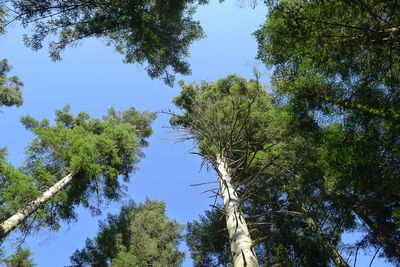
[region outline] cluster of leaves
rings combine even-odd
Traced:
[[[332,1],[314,2],[299,0],[280,1],[271,8],[266,23],[255,34],[259,44],[258,57],[268,66],[274,66],[273,84],[276,89],[282,92],[289,93],[308,100],[311,107],[336,105],[364,112],[364,116],[385,118],[391,120],[398,121],[400,117],[398,87],[400,83],[397,73],[400,67],[396,51],[400,48],[399,22],[398,12],[400,7],[396,1]]]
[[[8,0],[7,3],[16,15],[13,19],[19,21],[25,26],[33,26],[33,34],[25,37],[25,44],[35,50],[41,49],[44,41],[49,35],[58,35],[58,39],[50,42],[49,46],[50,56],[55,60],[60,60],[60,52],[68,46],[74,46],[77,42],[90,37],[95,37],[104,39],[124,56],[124,61],[128,63],[146,63],[148,73],[151,78],[162,77],[166,83],[172,86],[174,79],[174,73],[189,74],[191,69],[185,59],[189,54],[189,45],[204,35],[198,22],[192,20],[196,0],[190,0],[155,0],[132,0],[128,1],[112,0],[103,1],[89,0],[75,0],[71,1],[49,0],[38,1],[22,0]]]
[[[271,144],[271,136],[277,134],[271,122],[272,98],[262,88],[256,79],[248,81],[234,74],[213,83],[202,82],[198,84],[193,83],[186,85],[181,82],[182,93],[174,99],[174,104],[185,112],[181,115],[174,115],[171,120],[171,124],[176,128],[189,133],[189,138],[194,139],[199,145],[199,153],[215,165],[218,155],[222,155],[234,163],[232,170],[239,172],[234,176],[238,184],[245,182],[239,178],[244,176],[238,170],[245,172],[250,165],[256,165],[260,158],[269,156],[264,152]],[[239,161],[235,155],[235,151],[246,151],[248,158]]]
[[[133,202],[123,207],[118,215],[109,215],[107,221],[100,224],[100,231],[94,239],[87,239],[85,248],[76,251],[71,258],[72,266],[80,267],[87,266],[144,266],[178,266],[183,262],[184,253],[178,250],[178,246],[181,238],[181,225],[174,220],[169,220],[166,215],[165,203],[163,202],[147,199],[145,203],[137,205]]]
[[[11,66],[8,63],[7,59],[2,59],[4,60],[0,60],[0,106],[21,106],[23,103],[21,88],[23,84],[17,76],[7,76],[7,73],[11,70]]]
[[[32,253],[29,248],[25,248],[19,247],[18,248],[15,253],[11,255],[3,261],[6,267],[29,267],[38,266],[34,262],[32,258]]]

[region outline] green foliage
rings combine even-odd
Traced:
[[[185,111],[182,115],[173,117],[171,123],[176,127],[182,127],[190,133],[199,144],[200,153],[213,162],[217,154],[223,153],[228,160],[232,177],[240,197],[244,197],[241,208],[250,229],[260,264],[270,266],[328,266],[335,256],[329,252],[329,247],[335,249],[341,246],[341,235],[344,231],[355,229],[354,216],[336,200],[337,196],[326,191],[323,165],[319,160],[321,153],[329,151],[320,144],[323,130],[311,116],[299,106],[294,103],[279,106],[274,104],[271,97],[258,85],[257,81],[247,81],[236,76],[231,76],[214,83],[205,83],[184,85],[181,95],[175,99],[175,103]],[[230,265],[229,240],[224,234],[222,215],[215,212],[208,212],[197,221],[189,224],[187,239],[196,266]]]
[[[324,247],[324,242],[334,247],[340,244],[340,234],[346,229],[351,229],[353,218],[335,206],[334,200],[327,197],[323,190],[323,172],[317,162],[319,153],[318,142],[320,127],[307,113],[294,113],[290,107],[274,105],[271,95],[266,93],[256,80],[248,81],[233,75],[213,83],[205,83],[184,85],[181,95],[174,99],[175,104],[184,110],[184,114],[172,117],[171,122],[177,128],[181,127],[190,133],[199,144],[200,153],[214,165],[217,154],[223,154],[229,165],[233,183],[237,190],[239,197],[243,199],[241,208],[250,229],[260,264],[288,266],[328,266],[332,257]],[[229,241],[224,234],[222,215],[214,212],[207,212],[205,217],[188,225],[188,243],[196,266],[212,266],[225,265],[230,264]],[[323,224],[323,230],[319,232],[309,224],[311,218],[317,226]],[[340,215],[347,215],[343,220]]]
[[[15,14],[15,19],[20,21],[24,26],[29,27],[33,26],[33,34],[25,37],[25,44],[35,50],[41,49],[46,38],[50,35],[57,35],[58,39],[50,42],[49,48],[52,59],[60,60],[60,52],[68,46],[73,46],[85,38],[94,37],[105,39],[108,45],[114,46],[117,52],[123,54],[125,63],[133,63],[146,64],[147,72],[151,78],[162,77],[166,83],[172,86],[174,78],[173,73],[190,74],[189,64],[183,59],[189,55],[189,45],[194,41],[202,37],[203,33],[199,23],[192,20],[195,1],[191,0],[182,1],[178,0],[161,1],[139,0],[122,1],[116,0],[103,1],[85,0],[62,1],[56,0],[35,1],[21,0],[9,0]]]
[[[5,106],[9,107],[14,105],[18,107],[22,105],[23,103],[21,88],[23,87],[23,83],[19,79],[17,76],[7,76],[8,72],[11,72],[12,66],[8,64],[8,60],[3,58],[0,62],[0,107]],[[4,1],[0,1],[0,36],[5,34],[5,27],[8,22],[8,13],[6,12],[5,5]]]
[[[0,192],[0,201],[1,205],[0,212],[0,220],[3,221],[15,213],[21,207],[27,203],[31,200],[36,198],[40,193],[37,188],[35,179],[30,176],[26,176],[23,172],[14,168],[10,163],[6,161],[5,154],[0,159],[0,181],[1,185]]]
[[[8,15],[4,7],[3,3],[0,2],[0,35],[4,34],[5,32],[5,26],[7,22],[7,15]]]
[[[150,124],[156,116],[152,113],[135,111],[134,107],[120,113],[112,108],[102,120],[90,117],[87,113],[81,112],[75,116],[69,113],[69,106],[56,112],[55,125],[51,125],[48,120],[38,121],[29,116],[23,117],[21,121],[27,129],[33,132],[36,136],[26,149],[27,159],[23,168],[16,170],[6,161],[4,157],[0,159],[0,176],[2,180],[1,197],[2,205],[0,214],[3,220],[23,208],[62,178],[69,174],[73,175],[72,182],[47,202],[30,218],[25,222],[26,226],[33,227],[49,226],[54,229],[58,229],[60,220],[74,220],[77,216],[74,209],[80,205],[90,208],[94,214],[100,213],[99,204],[105,201],[118,200],[124,192],[124,187],[119,177],[122,177],[125,182],[129,181],[129,175],[137,169],[137,164],[143,155],[141,149],[148,145],[146,139],[152,132]],[[90,200],[96,197],[96,205]]]
[[[181,128],[190,133],[199,145],[200,153],[212,162],[215,162],[217,154],[222,154],[226,157],[235,157],[231,151],[247,149],[249,154],[258,152],[269,142],[268,135],[272,135],[273,129],[267,127],[271,120],[269,110],[272,109],[272,99],[262,88],[256,79],[248,81],[235,75],[231,75],[212,83],[202,82],[199,84],[192,83],[187,85],[181,83],[182,90],[181,94],[174,99],[174,103],[185,112],[181,115],[172,116],[171,123],[175,128]]]
[[[355,127],[344,128],[340,125],[333,125],[325,129],[322,146],[326,149],[321,157],[327,180],[327,189],[342,199],[344,205],[348,206],[368,227],[365,238],[370,246],[383,246],[385,256],[394,262],[399,260],[400,227],[396,223],[395,212],[399,207],[399,200],[400,188],[398,182],[398,169],[400,156],[398,148],[397,130],[393,131],[390,127],[382,127],[371,121],[368,126],[354,131]]]
[[[22,93],[20,90],[23,84],[17,76],[7,76],[7,74],[12,68],[8,63],[7,59],[2,59],[4,60],[0,60],[0,106],[12,106],[14,105],[19,107],[23,104]],[[1,9],[0,11],[0,19],[1,17]],[[0,22],[1,24],[1,19]]]
[[[258,56],[266,65],[274,68],[272,83],[274,87],[292,107],[293,111],[316,115],[323,128],[316,146],[318,150],[316,161],[321,174],[324,178],[324,194],[332,199],[336,198],[336,206],[357,216],[366,226],[356,229],[366,233],[357,245],[361,247],[383,247],[381,255],[398,265],[400,257],[400,229],[393,214],[399,207],[400,189],[398,184],[400,156],[399,151],[399,136],[400,130],[398,122],[400,117],[399,94],[400,80],[397,74],[400,68],[396,53],[399,48],[399,19],[398,12],[400,7],[396,1],[318,1],[289,0],[285,1],[269,1],[270,9],[266,22],[255,34],[259,45]],[[352,219],[344,213],[342,218]]]
[[[29,248],[26,248],[18,247],[17,251],[9,257],[2,262],[4,262],[6,267],[31,267],[36,266],[36,265],[31,257],[32,253]]]
[[[137,205],[132,202],[128,206],[123,206],[119,215],[109,215],[107,221],[100,224],[100,230],[97,236],[93,240],[87,239],[85,248],[81,250],[77,250],[71,258],[72,266],[157,266],[178,266],[183,262],[184,253],[178,250],[178,245],[181,238],[180,234],[181,228],[180,224],[173,220],[169,220],[166,215],[165,204],[166,203],[147,199],[145,203]]]
[[[400,108],[398,102],[399,95],[398,90],[400,83],[398,73],[400,66],[395,54],[399,47],[399,19],[397,15],[400,8],[396,1],[315,1],[291,0],[289,1],[277,1],[271,8],[266,23],[255,34],[259,45],[258,56],[267,66],[274,66],[273,84],[281,92],[290,93],[307,100],[313,107],[330,106],[339,106],[361,112],[365,116],[379,117],[395,121],[400,119]]]
[[[190,251],[195,267],[232,266],[232,259],[229,246],[229,241],[226,233],[226,225],[224,216],[217,210],[205,211],[205,215],[201,215],[198,222],[197,220],[187,224],[187,228],[186,241]]]

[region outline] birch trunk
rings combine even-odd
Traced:
[[[3,240],[8,234],[10,232],[26,219],[52,197],[56,194],[68,184],[72,181],[73,175],[74,174],[70,173],[55,184],[46,191],[39,197],[33,201],[28,204],[25,208],[19,211],[15,214],[0,224],[0,240]]]
[[[219,178],[221,190],[221,193],[224,205],[224,209],[226,214],[226,222],[233,259],[234,267],[259,267],[258,261],[252,246],[252,242],[245,219],[240,209],[240,200],[235,189],[232,184],[231,177],[228,171],[227,163],[221,155],[218,155],[217,162],[217,169],[219,173]]]

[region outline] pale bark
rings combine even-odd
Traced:
[[[10,232],[14,229],[45,203],[62,189],[68,184],[72,181],[73,175],[74,174],[70,173],[55,184],[46,191],[39,197],[33,201],[28,204],[25,208],[19,211],[15,214],[0,224],[0,240],[3,240],[7,235]]]
[[[259,267],[258,261],[252,246],[252,242],[245,219],[240,209],[240,200],[235,189],[232,184],[232,178],[229,173],[227,164],[223,157],[218,156],[217,161],[217,169],[219,173],[219,178],[221,189],[221,193],[224,205],[224,210],[226,214],[226,222],[233,259],[234,267]]]

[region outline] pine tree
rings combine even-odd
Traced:
[[[32,253],[29,248],[25,248],[19,247],[18,248],[15,253],[10,256],[4,260],[2,261],[4,262],[6,267],[31,267],[36,266],[36,265],[31,257]]]
[[[351,210],[364,225],[357,229],[365,234],[355,247],[368,247],[384,251],[380,254],[398,265],[400,258],[400,228],[395,215],[399,208],[400,189],[397,170],[400,166],[399,139],[399,93],[400,81],[398,75],[400,65],[396,54],[399,49],[399,5],[396,1],[314,1],[269,1],[270,9],[266,23],[255,34],[259,44],[258,57],[268,66],[274,66],[272,85],[284,98],[297,106],[297,110],[302,109],[317,115],[322,124],[332,123],[323,133],[321,150],[326,152],[321,160],[324,165],[327,192],[340,201],[343,208]]]
[[[165,202],[147,199],[145,203],[137,205],[133,202],[121,208],[121,212],[117,215],[109,215],[107,221],[101,223],[99,232],[94,239],[87,239],[85,248],[76,251],[71,258],[72,266],[76,267],[91,266],[116,266],[120,267],[127,266],[156,266],[160,267],[165,266],[178,266],[183,262],[184,253],[178,250],[178,245],[181,238],[180,233],[181,229],[181,225],[174,220],[170,220],[166,215],[166,207]]]
[[[242,209],[243,202],[251,192],[251,185],[259,176],[262,171],[273,159],[268,159],[266,152],[272,144],[272,136],[278,134],[273,127],[267,127],[270,121],[271,97],[264,91],[256,80],[247,81],[242,78],[232,75],[213,83],[191,84],[185,85],[181,82],[182,90],[181,95],[175,98],[174,103],[185,112],[181,115],[175,115],[171,120],[172,125],[189,133],[191,137],[198,143],[200,155],[210,162],[219,176],[219,189],[213,192],[222,198],[223,204],[223,213],[226,218],[226,223],[234,266],[258,266],[259,264],[253,248],[253,242]]]
[[[256,155],[252,160],[254,164],[249,164],[244,173],[239,160],[232,167],[244,177],[250,177],[253,182],[237,187],[238,194],[245,197],[241,204],[241,210],[250,229],[253,239],[253,244],[261,266],[326,266],[333,263],[338,266],[348,266],[346,260],[340,253],[341,235],[344,231],[354,229],[354,217],[350,215],[348,210],[341,208],[340,203],[325,193],[323,171],[323,166],[319,161],[321,150],[319,138],[322,130],[310,115],[294,113],[290,107],[277,105],[269,103],[269,109],[253,114],[258,117],[246,121],[250,128],[253,121],[260,120],[261,115],[267,118],[262,126],[258,125],[252,128],[271,135],[267,146],[262,149],[258,148]],[[188,225],[188,245],[196,266],[229,266],[233,258],[223,248],[229,245],[229,237],[224,234],[226,227],[221,224],[221,214],[214,212],[208,212],[198,220]],[[224,118],[229,121],[229,116],[235,116],[236,112],[246,113],[242,109],[237,108],[230,113],[226,112]],[[245,149],[235,149],[235,158],[239,158],[246,154]],[[188,99],[195,94],[187,91]],[[249,144],[253,139],[248,135]],[[248,97],[253,100],[251,92]],[[221,95],[218,99],[224,99]],[[260,97],[260,101],[266,99]],[[223,109],[219,108],[217,112]]]

